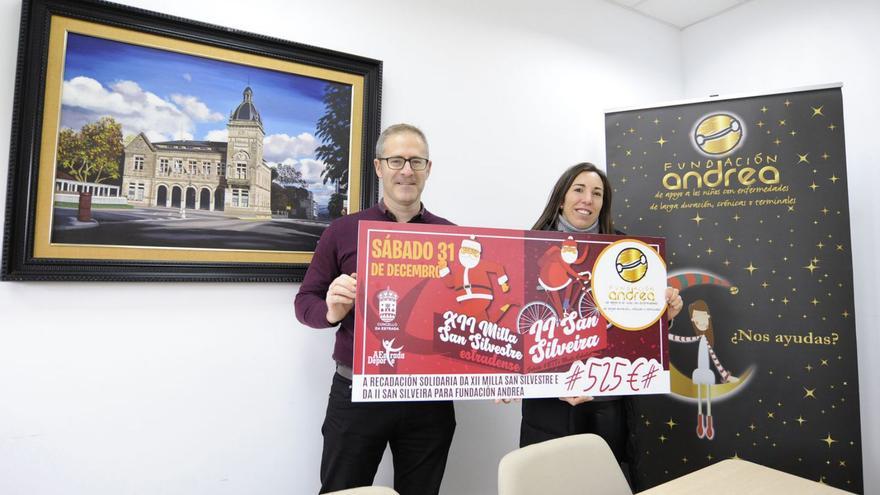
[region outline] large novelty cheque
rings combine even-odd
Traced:
[[[669,392],[668,328],[665,319],[665,239],[604,235],[571,235],[559,232],[527,231],[363,221],[359,223],[358,265],[352,401],[393,401],[656,394]]]

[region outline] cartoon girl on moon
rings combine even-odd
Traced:
[[[696,431],[699,438],[714,439],[715,431],[711,409],[711,386],[715,384],[715,374],[709,367],[709,358],[724,382],[736,383],[740,380],[728,372],[722,365],[713,349],[714,335],[709,308],[704,300],[696,300],[687,307],[695,335],[691,337],[669,334],[669,340],[680,343],[698,343],[697,367],[692,374],[692,381],[697,387],[697,400],[698,410]],[[705,388],[706,416],[703,415],[703,401],[702,392]]]

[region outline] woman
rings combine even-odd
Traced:
[[[543,399],[523,399],[520,441],[520,447],[573,434],[590,433],[598,434],[606,440],[619,463],[627,462],[626,449],[629,433],[626,419],[625,400],[619,397],[590,397],[584,396]],[[604,173],[591,163],[580,163],[567,169],[556,183],[544,210],[532,230],[549,230],[573,233],[610,234],[623,234],[614,229],[611,210],[612,200],[612,189]],[[666,298],[669,305],[667,317],[672,320],[681,309],[682,301],[677,290],[667,287]]]

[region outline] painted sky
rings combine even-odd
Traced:
[[[226,124],[230,114],[241,102],[244,89],[249,86],[253,89],[253,101],[261,116],[265,132],[264,159],[272,166],[278,163],[292,163],[302,172],[318,203],[325,206],[333,189],[321,185],[320,173],[324,165],[313,155],[320,142],[315,136],[317,120],[325,113],[321,97],[328,82],[322,80],[71,33],[68,37],[62,95],[61,126],[78,130],[86,123],[109,115],[122,124],[124,136],[143,132],[154,142],[176,139],[226,141]]]

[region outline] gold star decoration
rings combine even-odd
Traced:
[[[824,442],[828,445],[829,449],[830,448],[832,444],[837,442],[837,440],[834,440],[830,434],[829,432],[827,436],[827,437],[823,439],[820,440]]]
[[[668,141],[666,140],[661,136],[656,142],[656,143],[660,144],[661,148]]]
[[[758,268],[754,266],[753,265],[751,261],[749,265],[750,266],[743,268],[748,271],[749,271],[750,275],[752,275],[754,271],[758,270]]]
[[[671,429],[678,424],[676,423],[671,417],[667,423],[664,423]]]
[[[833,175],[828,179],[832,181],[832,183],[836,183],[837,180],[839,180],[841,179],[835,176],[837,175]]]
[[[743,218],[737,215],[739,214],[735,214],[732,218],[736,221],[737,221],[741,218]]]
[[[666,441],[667,437],[664,436],[666,435],[661,434],[658,438],[661,442],[662,443]]]
[[[777,138],[772,142],[777,145],[777,146],[781,144],[781,140],[778,138]]]
[[[811,261],[809,265],[802,267],[809,270],[812,275],[814,271],[814,270],[818,268],[818,266],[814,265],[812,261]]]
[[[690,220],[692,220],[694,221],[699,225],[701,221],[705,219],[706,218],[700,217],[699,213],[697,213],[697,215]]]
[[[816,189],[820,187],[821,186],[816,185],[815,182],[814,180],[809,188],[813,190],[815,192]]]
[[[828,127],[829,130],[833,131],[835,130],[837,126],[835,126],[832,122]]]
[[[783,118],[783,120],[779,120],[779,126],[786,126],[786,122]]]
[[[761,128],[766,124],[762,121],[759,121],[755,124],[760,128]]]
[[[815,389],[808,389],[804,387],[805,394],[803,398],[811,398],[816,399],[815,394],[814,396]]]
[[[809,153],[808,153],[801,155],[802,154],[797,154],[798,158],[798,164],[803,163],[810,163],[808,159],[808,157]]]
[[[762,108],[760,109],[762,113],[766,113],[768,109],[767,108],[766,106],[762,106]]]
[[[820,156],[824,159],[822,160],[826,160],[831,156],[826,153],[828,152],[825,152],[821,155]]]
[[[823,108],[823,106],[818,106],[820,107],[810,107],[813,112],[813,113],[811,117],[820,116],[825,116],[822,112]]]
[[[799,416],[796,420],[799,424],[800,426],[804,425],[802,424],[808,420],[805,419],[801,416]]]

